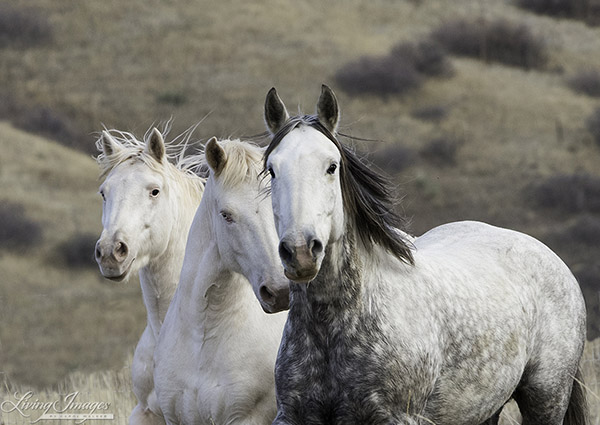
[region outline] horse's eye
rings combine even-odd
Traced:
[[[156,188],[152,190],[150,194],[151,194],[151,197],[155,197],[154,198],[158,196],[160,192],[160,190]]]
[[[327,173],[331,175],[333,175],[335,172],[337,168],[337,164],[333,163],[332,163],[327,170]]]
[[[222,212],[220,213],[223,219],[228,223],[233,223],[234,219],[233,221],[232,215],[224,211],[220,211]]]
[[[269,167],[268,169],[269,175],[270,173],[271,178],[275,178],[275,174],[272,168],[273,167]]]

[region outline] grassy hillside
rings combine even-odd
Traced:
[[[11,403],[15,403],[15,391],[21,396],[32,390],[33,392],[31,402],[38,400],[43,403],[58,401],[57,406],[59,410],[67,408],[69,399],[75,391],[76,393],[74,400],[79,403],[103,403],[94,413],[107,413],[113,415],[113,419],[107,422],[117,425],[127,425],[130,413],[138,402],[131,391],[130,363],[123,363],[122,367],[107,371],[87,373],[81,372],[74,372],[63,378],[52,387],[33,391],[29,386],[16,384],[5,379],[0,390],[0,399]],[[7,425],[26,425],[39,418],[44,411],[34,409],[22,410],[31,417],[25,417],[16,411],[0,414],[0,423]],[[67,409],[66,413],[84,414],[90,412],[91,406],[84,409],[74,408]],[[73,424],[75,420],[50,421],[42,420],[38,423]],[[13,406],[7,402],[4,410],[10,410]],[[107,423],[105,422],[90,422],[86,421],[83,423]],[[56,413],[51,409],[48,413]]]
[[[355,141],[356,148],[379,159],[376,164],[394,175],[403,212],[411,219],[411,231],[419,235],[435,225],[453,220],[476,219],[524,231],[545,241],[565,259],[584,284],[592,323],[600,321],[600,210],[588,207],[600,197],[600,146],[587,129],[586,120],[600,104],[600,99],[573,92],[566,81],[580,71],[600,68],[600,29],[576,20],[558,19],[526,12],[507,0],[447,0],[302,1],[223,2],[142,0],[89,2],[41,0],[18,0],[5,3],[31,17],[32,27],[48,25],[38,42],[0,42],[0,117],[31,131],[52,135],[58,142],[93,152],[93,133],[104,125],[143,133],[152,123],[174,116],[175,133],[206,117],[198,131],[203,137],[252,135],[264,131],[262,116],[264,95],[274,85],[291,111],[313,112],[321,83],[328,83],[337,93],[342,111],[341,131],[375,141]],[[3,371],[24,385],[51,385],[73,369],[120,368],[142,330],[144,317],[137,281],[121,287],[101,280],[96,269],[66,267],[58,248],[82,233],[100,233],[100,201],[97,195],[97,171],[90,157],[21,132],[5,123],[0,125],[0,201],[23,205],[26,217],[42,226],[41,244],[23,253],[0,250],[0,355]],[[456,18],[472,21],[501,18],[526,26],[545,46],[548,61],[542,69],[528,70],[456,56],[448,56],[454,71],[448,78],[428,78],[421,87],[401,96],[349,95],[336,84],[335,75],[341,67],[366,55],[385,55],[399,42],[419,42],[441,25]],[[565,198],[566,208],[541,207],[535,187],[553,176],[584,176],[554,191]],[[455,147],[451,160],[424,154],[434,140]],[[590,326],[590,337],[600,336],[600,323]],[[48,367],[31,367],[42,358]],[[584,191],[582,180],[591,182]]]
[[[360,145],[367,152],[397,143],[418,150],[434,137],[453,137],[461,140],[456,166],[443,168],[422,161],[398,175],[402,191],[408,194],[404,206],[408,215],[415,217],[413,229],[417,234],[440,222],[458,218],[479,218],[543,234],[553,224],[528,209],[521,190],[533,181],[556,173],[597,172],[598,149],[585,129],[585,121],[598,102],[566,88],[565,78],[583,68],[600,67],[600,31],[577,21],[559,20],[526,13],[507,2],[462,0],[449,7],[446,1],[303,2],[295,3],[273,0],[257,4],[224,2],[213,4],[183,0],[175,5],[158,1],[74,3],[69,7],[47,0],[26,1],[48,16],[54,30],[52,43],[27,49],[3,48],[5,64],[0,73],[14,104],[49,107],[71,128],[78,127],[84,135],[99,128],[100,123],[141,132],[152,122],[174,116],[176,131],[209,115],[200,129],[204,136],[250,135],[263,131],[262,104],[267,89],[276,85],[289,108],[312,112],[321,82],[327,82],[337,89],[332,77],[343,64],[366,54],[384,54],[397,42],[420,40],[439,25],[458,16],[471,19],[503,17],[529,26],[546,44],[550,63],[541,71],[528,71],[466,59],[452,58],[456,74],[452,78],[428,81],[423,88],[401,97],[381,99],[372,96],[350,97],[338,89],[345,132],[386,142]],[[441,122],[428,122],[411,116],[415,110],[433,106],[445,108],[446,116]],[[79,143],[89,149],[92,138],[83,136]]]
[[[79,255],[90,260],[88,265],[67,266],[64,253],[75,236],[87,233],[100,235],[101,200],[97,194],[98,173],[95,161],[88,156],[43,139],[16,130],[8,124],[0,122],[0,206],[11,204],[23,205],[26,217],[41,226],[41,240],[29,248],[14,249],[10,246],[0,250],[0,344],[1,372],[11,380],[34,388],[54,384],[74,370],[88,371],[105,369],[123,364],[143,330],[145,315],[138,283],[134,279],[126,285],[113,284],[101,278],[93,260],[93,245]]]

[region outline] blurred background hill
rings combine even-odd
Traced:
[[[52,386],[70,372],[122,368],[144,327],[145,314],[137,280],[121,286],[102,280],[92,258],[93,245],[101,230],[98,171],[93,160],[95,133],[104,126],[132,131],[141,137],[150,125],[174,117],[174,134],[204,119],[197,131],[198,138],[256,135],[263,132],[262,110],[265,92],[275,85],[290,111],[313,112],[322,82],[336,90],[342,111],[341,133],[371,140],[346,139],[397,182],[400,209],[410,220],[410,231],[418,235],[446,221],[473,219],[523,231],[544,241],[568,263],[582,284],[589,310],[588,339],[600,336],[600,34],[598,5],[593,1],[504,0],[292,1],[228,2],[143,0],[88,2],[76,0],[13,0],[0,3],[0,370],[13,382],[32,387]]]

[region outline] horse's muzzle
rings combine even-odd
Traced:
[[[318,273],[318,255],[322,253],[323,249],[322,243],[317,238],[312,238],[305,244],[299,245],[295,245],[289,242],[285,239],[282,239],[279,246],[279,254],[284,266],[284,272],[286,277],[296,283],[307,283],[314,279]]]
[[[289,309],[289,283],[286,281],[285,285],[276,286],[265,284],[261,285],[259,292],[259,300],[264,311],[270,314],[275,313]]]
[[[101,238],[97,243],[95,249],[95,258],[99,266],[101,272],[104,277],[111,280],[119,282],[124,280],[128,277],[131,266],[135,258],[131,259],[129,249],[127,245],[124,241],[118,240],[111,242],[103,241]]]

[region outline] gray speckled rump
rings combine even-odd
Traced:
[[[272,177],[272,199],[280,242],[280,256],[291,282],[290,309],[275,369],[278,414],[273,424],[473,424],[496,424],[501,407],[512,397],[518,402],[525,424],[585,424],[585,409],[580,382],[575,381],[585,338],[585,305],[577,282],[565,264],[543,244],[527,235],[477,222],[459,222],[441,226],[410,242],[401,233],[385,229],[371,238],[364,238],[365,226],[389,226],[384,203],[374,208],[378,214],[356,212],[368,206],[348,206],[349,192],[354,190],[373,195],[382,182],[333,137],[339,113],[332,91],[324,87],[319,104],[319,116],[292,118],[282,130],[280,117],[270,117],[269,113],[287,113],[283,105],[265,108],[268,128],[274,133],[274,141],[267,150],[265,164]],[[312,258],[297,258],[294,252],[312,252]],[[266,102],[282,102],[273,90]],[[367,173],[370,178],[358,177],[354,173]],[[369,202],[384,202],[374,195]],[[396,237],[396,245],[384,239]],[[393,249],[403,244],[410,250]]]

